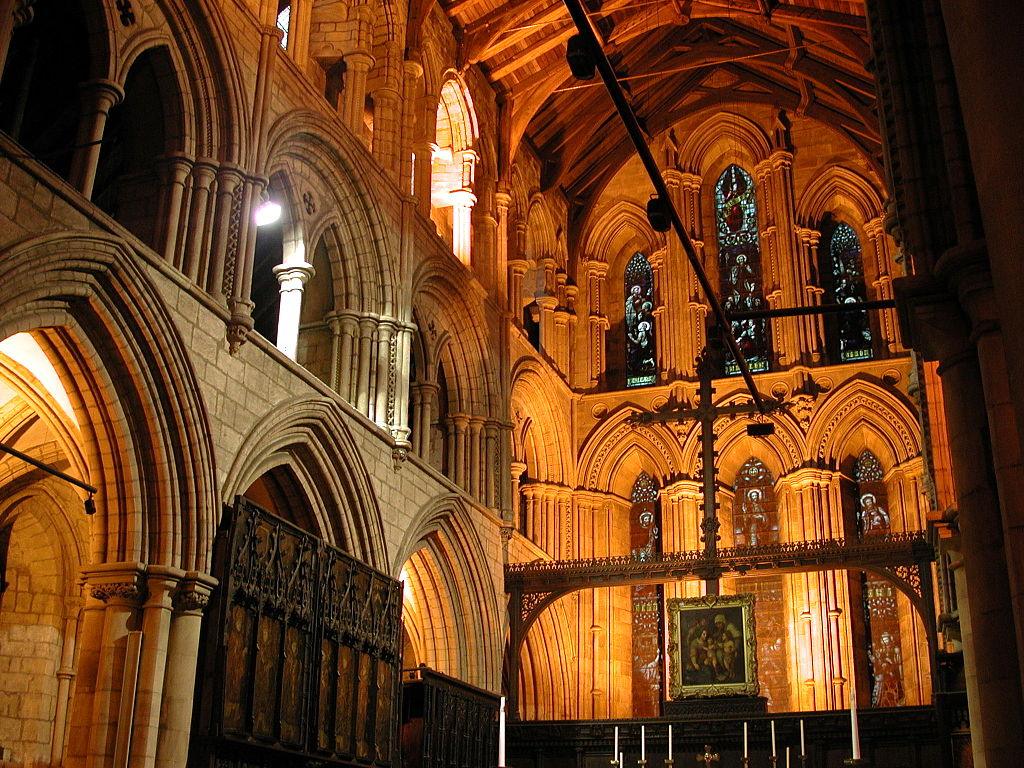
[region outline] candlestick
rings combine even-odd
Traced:
[[[851,687],[851,728],[852,760],[861,760],[861,755],[856,696],[856,689],[855,684]]]
[[[800,753],[801,757],[806,757],[805,739],[804,722],[801,718],[799,722],[800,726]]]
[[[667,762],[670,763],[672,762],[673,752],[673,735],[672,726],[671,723],[668,727],[668,758]]]
[[[774,719],[771,723],[771,737],[772,757],[775,758],[777,757],[776,742],[776,735]]]
[[[500,700],[499,715],[498,753],[498,768],[505,768],[506,748],[506,699],[503,695]]]
[[[645,738],[645,727],[643,724],[641,727],[641,763],[646,763]]]
[[[743,726],[743,757],[745,761],[748,760],[748,723],[744,721]]]

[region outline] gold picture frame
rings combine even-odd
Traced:
[[[669,694],[672,699],[702,698],[728,696],[756,696],[758,692],[755,625],[753,610],[755,597],[751,594],[673,598],[667,601],[669,632]]]

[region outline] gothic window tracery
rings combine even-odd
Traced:
[[[832,301],[837,304],[861,303],[867,300],[863,269],[861,244],[856,232],[849,224],[841,222],[833,230],[829,239],[828,249],[827,278],[831,289]],[[871,359],[873,355],[872,338],[867,310],[856,310],[838,315],[834,331],[839,361],[846,362]]]
[[[625,297],[624,320],[626,367],[626,388],[654,384],[656,380],[656,346],[654,309],[655,305],[653,269],[644,253],[637,252],[631,257],[624,271],[624,293]]]
[[[662,627],[663,605],[663,588],[659,585],[635,585],[632,589],[633,716],[655,716],[659,715],[663,684]],[[648,473],[642,472],[634,483],[631,495],[630,522],[631,557],[642,560],[652,558],[661,553],[659,495],[656,482]]]
[[[871,706],[880,707],[900,706],[906,701],[903,683],[901,637],[896,587],[888,580],[870,573],[861,573],[862,606],[864,621],[863,639],[869,678]],[[857,459],[854,469],[854,478],[857,488],[857,528],[861,536],[891,533],[891,522],[887,509],[888,504],[881,463],[871,451],[865,449]]]
[[[736,588],[737,593],[752,593],[755,597],[758,674],[762,695],[766,696],[770,709],[786,708],[789,703],[789,685],[784,583],[779,574],[737,579]],[[751,457],[740,468],[734,487],[733,514],[733,529],[735,545],[752,547],[778,544],[780,540],[780,526],[772,474],[761,460]]]
[[[731,164],[720,176],[715,187],[715,215],[719,257],[720,289],[723,306],[728,313],[761,310],[764,306],[757,206],[754,183],[750,175],[736,164]],[[768,371],[769,355],[766,320],[732,320],[731,329],[752,372]],[[727,374],[734,374],[740,371],[737,361],[728,355],[725,370]]]

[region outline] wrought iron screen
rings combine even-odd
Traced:
[[[308,761],[345,766],[390,766],[396,763],[396,711],[400,658],[401,584],[246,500],[240,498],[227,510],[215,544],[215,574],[221,583],[204,620],[204,635],[190,765],[245,766],[295,765]]]

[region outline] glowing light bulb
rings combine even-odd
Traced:
[[[267,200],[258,206],[254,214],[254,221],[257,227],[267,226],[276,222],[280,219],[282,211],[281,205],[271,200]]]

